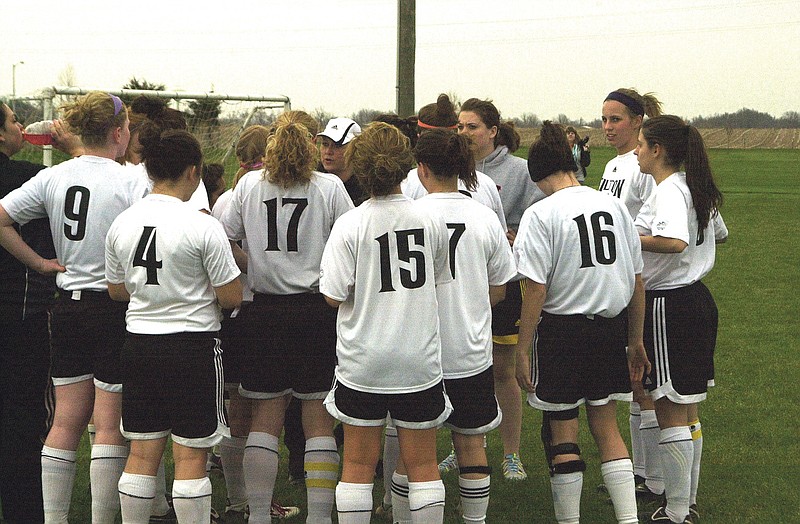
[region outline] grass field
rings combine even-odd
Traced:
[[[698,501],[703,523],[753,522],[800,523],[800,426],[798,422],[800,395],[792,381],[800,377],[800,349],[797,317],[800,245],[793,233],[800,216],[800,190],[792,176],[799,172],[800,150],[724,149],[711,151],[712,164],[725,197],[722,212],[731,233],[727,243],[719,246],[716,267],[705,281],[717,300],[720,312],[720,326],[716,357],[716,382],[701,410],[704,439],[703,467]],[[554,522],[549,483],[539,436],[540,415],[526,406],[524,416],[522,457],[530,479],[514,484],[502,480],[499,466],[502,452],[497,431],[488,437],[488,455],[495,470],[488,521],[498,523]],[[584,423],[580,443],[588,467],[584,480],[582,512],[584,524],[614,522],[612,508],[594,491],[600,480],[598,454]],[[84,523],[91,521],[88,488],[88,445],[83,441],[71,522]],[[282,503],[304,506],[305,491],[288,485],[284,455],[275,498]],[[605,162],[615,154],[611,148],[595,147],[586,183],[596,188]],[[444,478],[447,488],[446,522],[457,523],[457,477],[452,473]],[[221,510],[224,504],[224,484],[216,478],[214,506]],[[441,432],[438,453],[443,458],[449,450],[449,433]],[[627,428],[627,406],[619,406],[620,427]],[[382,484],[376,481],[375,500],[382,496]]]

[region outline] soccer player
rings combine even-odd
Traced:
[[[323,400],[330,389],[335,365],[336,315],[327,305],[319,291],[320,263],[324,246],[334,222],[353,206],[341,180],[334,175],[316,172],[317,150],[308,127],[302,123],[309,116],[300,110],[281,114],[267,143],[264,170],[250,172],[240,179],[221,220],[230,240],[247,240],[247,274],[254,297],[240,324],[240,340],[244,345],[245,361],[239,393],[253,400],[251,426],[244,454],[244,475],[250,510],[249,523],[256,524],[270,522],[270,508],[278,467],[278,443],[290,395],[302,400],[303,429],[306,436],[305,455],[306,486],[308,502],[308,523],[330,522],[338,470],[339,456],[333,433],[333,420],[323,406]]]
[[[118,216],[107,233],[105,259],[109,294],[115,301],[129,302],[126,320],[128,334],[122,353],[123,382],[122,433],[131,440],[130,454],[119,484],[123,523],[148,524],[157,484],[156,476],[168,436],[172,435],[175,476],[172,493],[175,513],[180,523],[210,522],[212,488],[205,469],[207,450],[229,434],[223,408],[222,350],[217,336],[221,317],[219,307],[234,308],[242,302],[242,287],[229,242],[217,220],[185,205],[201,181],[202,155],[199,142],[185,130],[163,130],[153,123],[145,123],[140,130],[142,157],[153,184],[151,194]]]
[[[446,390],[453,406],[453,412],[444,425],[450,428],[458,466],[462,516],[467,523],[485,523],[489,500],[490,472],[484,447],[484,435],[499,425],[502,417],[495,396],[492,368],[491,307],[501,301],[505,294],[505,283],[517,276],[516,266],[503,227],[491,209],[459,191],[459,182],[472,189],[476,181],[473,158],[468,139],[449,130],[437,129],[421,133],[414,149],[418,175],[429,194],[418,201],[418,205],[430,208],[444,218],[450,234],[450,270],[454,283],[437,288],[442,346],[442,364]],[[407,479],[399,475],[393,482],[393,493],[397,495],[407,491]],[[395,518],[402,505],[394,504]]]
[[[607,141],[617,150],[617,156],[607,163],[599,186],[600,191],[621,199],[634,220],[639,210],[655,188],[655,184],[651,176],[641,170],[634,153],[639,131],[645,116],[652,117],[661,114],[661,104],[652,92],[642,95],[632,88],[620,88],[608,94],[602,105],[602,124]],[[658,454],[658,424],[652,401],[638,382],[633,387],[634,400],[630,404],[629,424],[638,498],[643,503],[660,500],[664,490],[663,475]]]
[[[651,174],[657,186],[654,192],[641,209],[635,223],[641,235],[644,264],[642,275],[646,291],[645,342],[653,368],[645,383],[654,400],[659,428],[659,446],[665,485],[666,502],[650,516],[650,522],[695,522],[699,517],[696,504],[702,446],[697,404],[706,399],[708,387],[714,384],[713,358],[718,324],[718,313],[714,298],[701,280],[715,265],[715,244],[726,241],[728,233],[719,211],[723,196],[714,181],[701,135],[696,129],[675,116],[660,116],[645,121],[639,134],[636,153],[642,170]]]
[[[63,107],[65,122],[82,140],[86,154],[44,170],[0,201],[0,244],[25,265],[43,274],[55,274],[60,297],[52,310],[50,323],[52,354],[51,370],[56,396],[55,418],[42,450],[42,487],[46,522],[67,522],[76,466],[76,450],[93,412],[96,436],[90,469],[93,523],[113,522],[119,510],[119,499],[116,486],[128,452],[120,432],[121,374],[119,356],[125,335],[125,305],[112,301],[107,292],[104,268],[104,245],[106,232],[117,215],[141,198],[146,190],[146,180],[128,172],[114,160],[124,154],[130,137],[127,112],[121,100],[113,95],[94,91]],[[44,259],[24,243],[13,225],[48,216],[57,259]]]
[[[414,163],[408,140],[397,127],[375,121],[348,145],[346,163],[372,197],[338,219],[331,232],[321,263],[320,289],[331,306],[338,307],[336,382],[325,403],[330,413],[344,423],[343,475],[335,491],[340,524],[369,523],[372,511],[372,491],[375,468],[380,452],[383,427],[389,412],[398,432],[401,458],[409,475],[408,496],[413,523],[442,523],[445,496],[436,461],[436,429],[452,411],[443,388],[436,285],[452,281],[448,265],[448,235],[444,220],[401,194],[400,184]]]
[[[619,523],[637,523],[637,512],[632,464],[616,423],[616,400],[631,400],[631,380],[640,380],[648,364],[642,340],[643,302],[644,292],[641,281],[642,260],[638,235],[629,214],[620,201],[579,184],[575,176],[576,166],[563,128],[548,121],[543,124],[540,136],[529,148],[528,165],[531,178],[548,197],[530,207],[523,216],[513,249],[519,272],[526,277],[517,348],[517,381],[528,394],[528,404],[543,411],[542,438],[550,470],[555,516],[559,523],[578,523],[580,516],[580,496],[585,466],[578,445],[578,407],[585,404],[590,429],[600,451],[601,471]],[[534,361],[531,367],[530,349],[535,337]]]
[[[462,104],[457,126],[458,132],[471,139],[477,169],[490,177],[498,187],[508,229],[507,236],[512,246],[523,213],[532,203],[544,198],[544,194],[530,180],[524,159],[512,155],[519,147],[520,137],[510,122],[501,122],[499,111],[491,101],[472,98]],[[496,392],[503,414],[500,431],[504,452],[502,465],[504,478],[511,480],[525,480],[527,476],[519,452],[522,417],[522,404],[521,393],[516,381],[514,347],[517,341],[519,316],[521,301],[521,290],[518,278],[507,286],[506,298],[494,308],[492,329],[494,346],[493,364]]]

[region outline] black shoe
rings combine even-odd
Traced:
[[[692,504],[689,508],[689,514],[687,520],[692,524],[696,524],[700,522],[700,515],[698,511],[697,504]]]
[[[661,505],[664,501],[664,494],[658,494],[650,490],[645,483],[635,485],[635,491],[637,504],[642,505],[654,504],[655,503]]]
[[[687,515],[681,522],[676,522],[671,520],[666,513],[666,506],[664,505],[659,507],[656,511],[641,521],[645,523],[658,524],[656,523],[665,524],[692,524]]]
[[[165,495],[167,501],[168,507],[168,511],[163,515],[151,515],[149,521],[150,524],[165,523],[173,523],[177,522],[177,519],[173,504],[172,496],[169,494]]]

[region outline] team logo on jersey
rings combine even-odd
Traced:
[[[667,222],[665,221],[660,221],[655,225],[655,229],[661,231],[663,231],[667,226]]]

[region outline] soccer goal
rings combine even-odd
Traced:
[[[51,87],[43,90],[41,96],[35,97],[41,101],[43,121],[58,118],[58,107],[67,100],[97,90],[108,92],[129,101],[142,95],[166,100],[169,107],[182,111],[185,115],[191,132],[197,137],[203,147],[204,159],[206,163],[216,162],[224,165],[233,152],[240,135],[247,126],[257,124],[268,125],[272,123],[279,113],[291,109],[290,99],[284,96],[238,95],[213,92],[197,93],[178,91],[139,90],[124,89],[116,90],[92,89],[77,87]],[[48,166],[52,165],[52,146],[43,146],[42,163]]]

